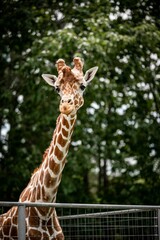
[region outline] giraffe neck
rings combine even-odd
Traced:
[[[28,185],[26,189],[22,193],[20,197],[20,201],[29,201],[34,202],[36,201],[55,202],[57,192],[61,179],[62,172],[65,165],[65,161],[68,151],[76,119],[76,114],[72,115],[68,115],[60,114],[57,120],[56,128],[55,129],[51,143],[49,147],[46,151],[43,157],[43,161],[40,167],[34,172]]]
[[[57,190],[61,180],[61,176],[65,163],[65,159],[68,152],[69,146],[71,139],[72,134],[76,119],[76,114],[72,115],[66,115],[60,114],[60,116],[58,117],[56,126],[51,143],[49,147],[44,154],[43,161],[39,168],[34,172],[28,185],[21,194],[19,201],[22,202],[26,201],[33,202],[41,201],[46,202],[55,202],[56,198]],[[47,239],[64,239],[64,237],[57,217],[55,208],[34,207],[30,207],[25,210],[27,228],[26,235],[31,237],[35,236],[39,236],[40,239],[44,239],[44,236]],[[10,239],[12,235],[17,235],[17,214],[18,210],[17,207],[12,207],[8,212],[0,216],[0,239]],[[4,230],[5,228],[5,237],[4,234]]]
[[[52,141],[49,148],[46,152],[43,166],[44,164],[44,171],[43,184],[47,191],[51,188],[51,196],[50,200],[55,202],[55,199],[57,192],[58,187],[61,180],[61,177],[63,169],[65,165],[66,157],[68,152],[72,134],[76,119],[76,115],[68,115],[60,114],[55,131],[54,132]]]

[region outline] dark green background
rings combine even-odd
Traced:
[[[160,34],[159,1],[147,0],[139,1],[117,0],[73,1],[54,1],[2,0],[0,8],[0,31],[2,36],[0,40],[0,125],[1,129],[0,156],[0,200],[17,201],[20,193],[27,184],[33,171],[41,162],[43,153],[50,143],[58,114],[59,99],[53,89],[42,80],[41,73],[57,74],[54,65],[58,58],[64,58],[69,66],[74,56],[80,56],[85,60],[84,71],[98,64],[99,68],[96,77],[85,92],[85,105],[78,111],[78,119],[73,136],[72,141],[58,194],[57,202],[71,202],[135,204],[160,204],[160,94]]]

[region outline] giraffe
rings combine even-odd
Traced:
[[[27,186],[20,195],[19,202],[39,202],[54,203],[56,200],[57,191],[61,180],[63,168],[64,168],[73,130],[77,116],[77,110],[84,104],[83,93],[89,82],[93,79],[98,69],[97,66],[90,69],[83,76],[83,62],[78,56],[73,59],[74,66],[73,69],[66,65],[64,59],[59,59],[56,63],[58,73],[58,77],[50,74],[43,74],[42,76],[44,80],[56,90],[60,97],[60,103],[59,108],[60,114],[57,119],[56,125],[50,145],[43,155],[43,159],[41,164],[33,173]],[[40,240],[44,239],[49,240],[53,239],[56,240],[62,240],[65,238],[58,220],[55,208],[35,207],[29,207],[25,209],[26,219],[26,239],[31,240]],[[17,219],[18,211],[17,207],[13,207],[8,211],[0,216],[0,239],[17,239]]]

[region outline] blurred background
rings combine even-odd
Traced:
[[[55,63],[58,58],[63,58],[69,66],[74,56],[82,57],[84,61],[84,71],[97,65],[99,69],[97,74],[85,93],[85,103],[78,113],[78,117],[60,187],[58,193],[57,202],[98,203],[139,204],[160,204],[160,196],[160,81],[160,7],[159,0],[109,0],[68,1],[44,0],[1,0],[0,7],[0,30],[1,34],[0,43],[0,200],[11,201],[17,201],[21,192],[27,184],[34,169],[40,165],[44,151],[50,143],[58,115],[59,98],[51,86],[46,84],[40,75],[44,72],[57,75]]]

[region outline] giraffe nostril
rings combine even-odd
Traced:
[[[72,99],[70,98],[68,99],[61,99],[61,104],[67,104],[72,105],[73,103]]]

